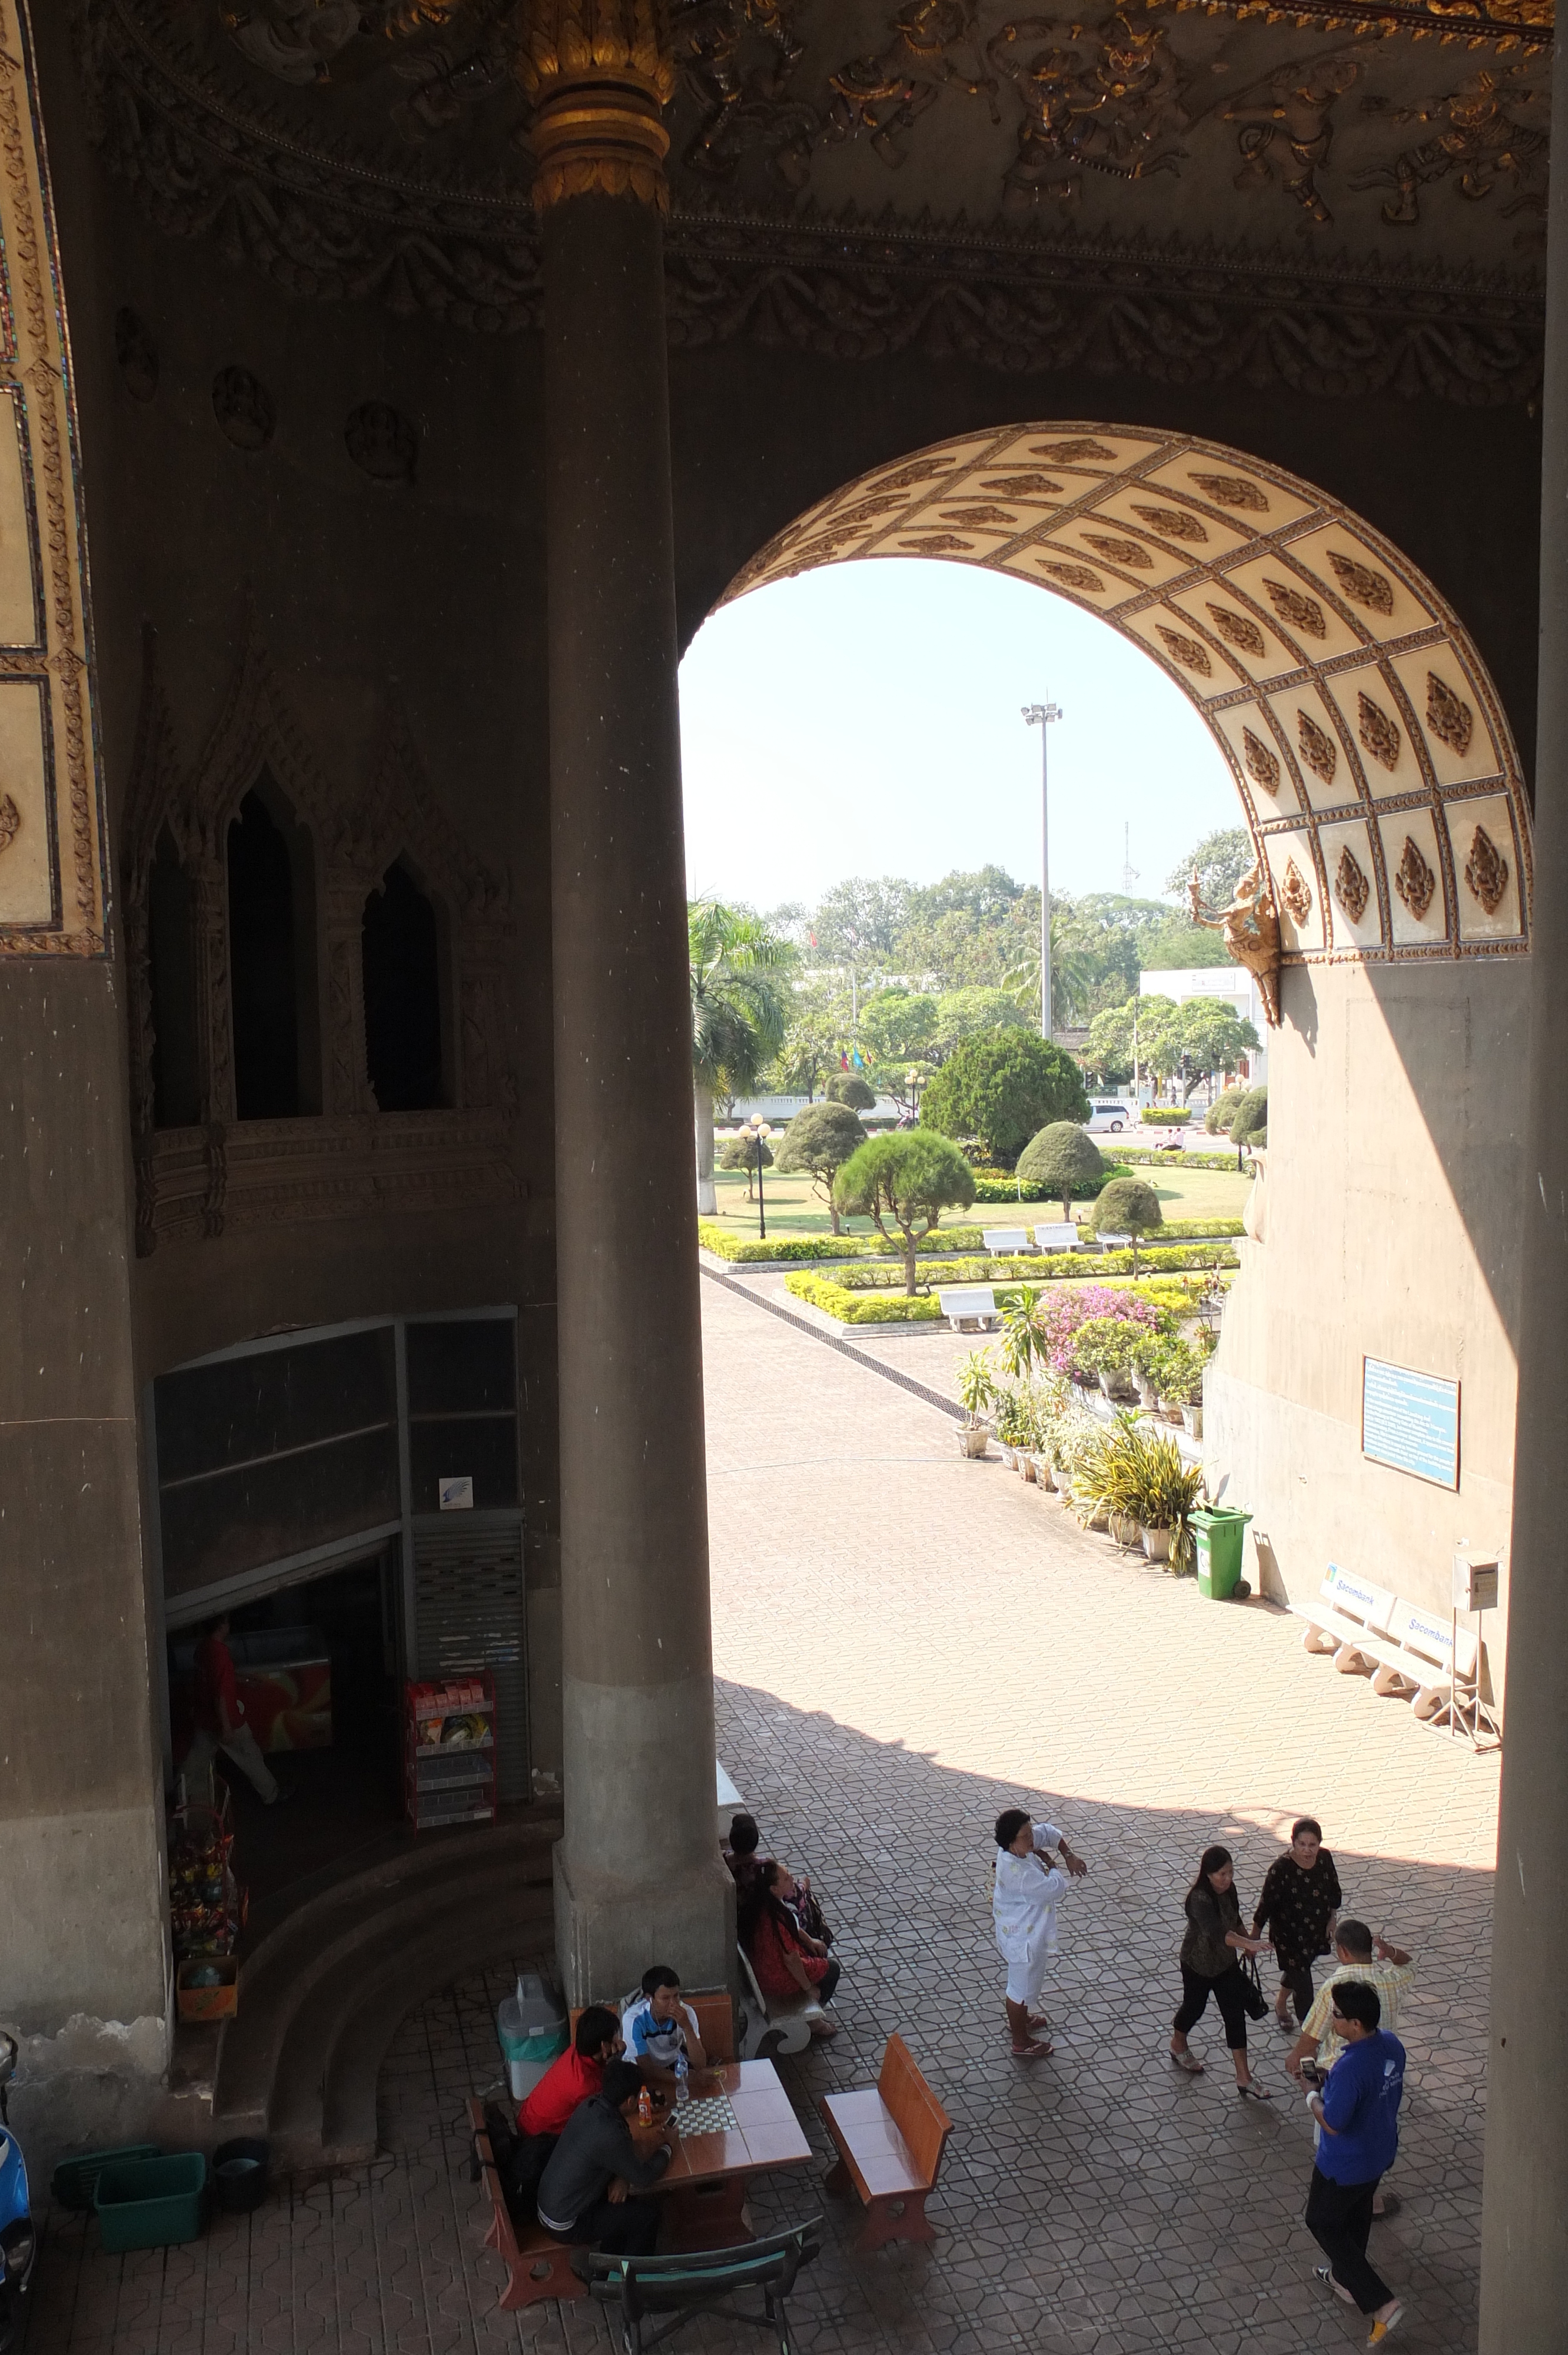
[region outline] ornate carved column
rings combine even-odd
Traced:
[[[574,2002],[614,1995],[660,1958],[694,1985],[726,1981],[733,1951],[733,1893],[716,1851],[709,1599],[661,217],[670,69],[661,15],[647,0],[541,0],[533,16],[524,77],[535,100],[536,199],[544,217],[546,388],[562,1532],[565,1836],[556,1856],[556,1944]]]
[[[1568,1328],[1568,1220],[1563,1209],[1568,1122],[1559,1047],[1568,1009],[1568,172],[1559,171],[1551,192],[1542,524],[1541,649],[1534,851],[1535,877],[1527,1144],[1504,1752],[1495,1894],[1479,2343],[1483,2355],[1563,2344],[1562,2285],[1568,2260],[1568,2009],[1563,1998],[1563,1950],[1568,1935],[1568,1727],[1562,1662],[1568,1652],[1568,1572],[1562,1538],[1562,1467],[1568,1450],[1568,1412],[1561,1375],[1563,1332]],[[1568,155],[1568,74],[1560,57],[1553,91],[1553,133],[1559,155]]]

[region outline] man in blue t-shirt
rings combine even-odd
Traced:
[[[1380,2027],[1382,2003],[1373,1987],[1349,1978],[1333,1986],[1332,2030],[1345,2049],[1308,2106],[1321,2130],[1305,2220],[1330,2263],[1316,2270],[1341,2299],[1373,2318],[1368,2346],[1381,2346],[1403,2317],[1403,2307],[1368,2262],[1366,2253],[1378,2181],[1395,2158],[1405,2055],[1399,2039]]]

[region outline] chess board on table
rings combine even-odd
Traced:
[[[694,2098],[671,2113],[673,2123],[683,2136],[736,2130],[738,2121],[728,2094],[722,2093],[710,2097]]]

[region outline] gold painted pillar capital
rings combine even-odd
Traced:
[[[661,115],[675,87],[665,0],[529,0],[526,30],[518,60],[518,77],[535,103],[533,135],[537,167],[532,194],[540,212],[571,197],[590,193],[628,196],[662,211],[669,205],[662,164],[670,144]]]

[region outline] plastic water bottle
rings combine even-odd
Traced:
[[[674,2066],[676,2083],[675,2099],[677,2107],[685,2105],[690,2099],[689,2073],[689,2062],[687,2054],[683,2049],[677,2052]]]

